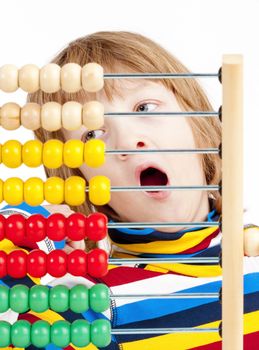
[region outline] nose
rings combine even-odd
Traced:
[[[121,149],[130,150],[128,149],[133,149],[133,150],[141,148],[148,148],[147,143],[147,141],[142,140],[138,140],[134,142],[134,141],[128,143],[128,146],[124,145],[123,149],[122,147]],[[118,157],[121,160],[126,160],[130,154],[119,154]]]

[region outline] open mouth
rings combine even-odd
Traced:
[[[168,178],[166,174],[158,169],[157,169],[153,167],[148,167],[147,169],[143,170],[140,174],[140,185],[143,186],[164,186],[168,184]],[[150,193],[157,193],[161,191],[159,191],[147,191]]]

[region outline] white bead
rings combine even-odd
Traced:
[[[104,77],[103,79],[104,73],[103,68],[102,66],[98,64],[93,62],[94,63],[89,63],[83,66],[82,71],[82,88],[89,92],[96,92],[102,89],[104,85]]]
[[[42,128],[43,128],[48,131],[56,131],[60,129],[61,127],[61,114],[62,108],[60,104],[56,102],[47,102],[42,106],[41,111],[41,122]]]
[[[15,65],[9,64],[7,64],[1,67],[0,68],[0,89],[5,92],[13,92],[17,90],[18,88],[18,69]]]
[[[68,130],[75,130],[79,129],[82,125],[82,106],[79,102],[73,101],[69,101],[62,105],[62,127]]]
[[[21,110],[21,125],[27,129],[32,130],[37,130],[41,125],[41,109],[39,104],[35,103],[27,103]]]
[[[0,124],[4,129],[9,130],[14,130],[20,127],[20,107],[17,103],[10,102],[3,105],[0,110]]]
[[[104,105],[97,101],[91,101],[84,104],[83,109],[83,123],[85,127],[89,130],[96,130],[103,126],[104,124]]]
[[[80,90],[81,90],[81,67],[79,64],[73,63],[68,63],[61,67],[61,89],[69,93],[74,93]]]
[[[244,251],[247,256],[259,256],[259,227],[251,227],[249,228],[245,228],[244,231]]]
[[[61,69],[60,66],[54,63],[50,63],[41,68],[40,73],[40,86],[41,90],[47,93],[53,93],[59,91],[61,87],[60,80],[60,73]]]
[[[24,66],[19,70],[19,79],[18,77],[19,83],[19,87],[23,90],[29,93],[37,92],[35,91],[39,90],[39,69],[36,65],[32,64],[28,64]]]

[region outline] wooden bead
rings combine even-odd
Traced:
[[[23,145],[22,150],[22,160],[25,165],[29,167],[39,167],[42,163],[42,159],[43,145],[41,141],[37,140],[29,140]]]
[[[89,92],[96,92],[102,89],[104,85],[104,80],[103,75],[104,77],[103,67],[96,63],[89,63],[85,65],[84,65],[82,69],[82,88]]]
[[[60,204],[64,202],[64,181],[62,178],[56,177],[51,177],[47,179],[44,185],[44,196],[46,201],[52,204]]]
[[[104,125],[104,107],[100,102],[96,101],[91,101],[84,104],[82,114],[83,125],[89,130],[96,130],[100,128]]]
[[[29,93],[37,92],[35,91],[39,90],[39,69],[36,65],[32,64],[27,64],[22,67],[19,71],[18,79],[19,85],[20,88],[25,91]]]
[[[10,168],[15,168],[19,167],[22,163],[22,146],[20,142],[16,140],[8,140],[3,144],[2,149],[2,161],[4,165]]]
[[[0,203],[4,200],[3,195],[3,191],[4,183],[1,179],[0,182]]]
[[[54,169],[61,167],[63,163],[63,147],[64,149],[63,143],[59,140],[53,139],[45,142],[43,146],[43,154],[42,159],[43,165],[47,167],[47,168]]]
[[[56,131],[60,129],[61,127],[61,113],[62,109],[60,104],[56,102],[47,102],[42,106],[41,113],[41,124],[44,129],[48,131]]]
[[[1,67],[0,68],[0,89],[4,91],[5,92],[15,92],[18,88],[18,69],[15,65],[9,64],[7,64]]]
[[[250,256],[259,256],[259,227],[255,226],[253,227],[249,227],[244,229],[244,249],[245,255]]]
[[[27,103],[21,110],[21,125],[27,129],[35,131],[33,130],[35,130],[39,129],[41,125],[41,108],[39,104],[35,103]]]
[[[75,206],[82,205],[85,201],[85,188],[86,184],[84,179],[82,177],[76,176],[71,176],[65,180],[65,202],[70,205]]]
[[[14,130],[20,127],[20,107],[18,104],[10,102],[5,104],[1,107],[0,114],[0,124],[4,129],[9,130]]]
[[[64,163],[67,167],[72,168],[76,168],[80,167],[83,163],[84,153],[84,144],[82,141],[78,140],[68,140],[64,145],[64,150],[63,157]]]
[[[9,178],[4,182],[3,187],[3,199],[10,205],[18,205],[22,203],[23,201],[23,181],[20,179],[15,177],[13,178]]]
[[[93,204],[98,205],[104,205],[109,203],[110,199],[110,187],[111,187],[110,183],[110,179],[105,176],[101,175],[99,175],[92,177],[89,181],[89,199]]]
[[[85,143],[84,150],[84,162],[90,167],[96,168],[102,166],[105,162],[105,144],[102,140],[96,139],[92,139]]]
[[[62,127],[68,130],[75,130],[79,129],[82,125],[82,105],[78,102],[72,101],[70,101],[63,104],[62,109]]]
[[[59,91],[61,87],[60,80],[60,73],[61,69],[60,66],[54,63],[50,63],[41,68],[40,73],[40,86],[41,90],[47,93],[53,93]]]
[[[79,64],[73,63],[68,63],[61,67],[61,88],[65,91],[69,93],[74,93],[80,90],[81,90],[81,67]]]
[[[43,183],[42,179],[35,177],[33,177],[25,181],[24,186],[24,199],[26,203],[32,206],[37,206],[41,204],[44,200],[44,190]]]

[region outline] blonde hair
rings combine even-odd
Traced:
[[[90,62],[95,62],[103,66],[105,72],[118,72],[118,67],[122,67],[128,71],[144,73],[178,73],[189,72],[187,68],[175,57],[155,42],[144,36],[136,33],[121,31],[105,31],[94,33],[74,40],[51,61],[61,66],[67,63],[74,62],[82,66]],[[161,83],[167,88],[173,92],[182,109],[186,111],[213,111],[212,107],[202,88],[195,79],[160,79]],[[193,132],[197,148],[202,147],[218,147],[221,141],[221,124],[219,118],[211,117],[187,117]],[[86,92],[82,90],[77,93],[66,93],[61,90],[56,93],[48,94],[40,90],[35,93],[28,95],[28,102],[35,102],[41,105],[50,101],[55,101],[62,104],[70,100],[82,102],[95,99],[95,94]],[[221,160],[218,154],[201,154],[202,165],[207,184],[219,184],[221,177]],[[63,178],[73,175],[84,176],[79,169],[71,169],[63,166],[57,169],[45,169],[47,176],[57,176]],[[63,131],[49,132],[41,128],[35,131],[36,137],[44,143],[49,139],[59,139],[65,142]],[[105,80],[104,91],[108,99],[112,100],[114,94],[118,93],[114,80]],[[94,210],[87,196],[85,204],[71,209],[84,213],[87,215]],[[117,215],[109,205],[96,206],[96,210],[104,213],[118,220]],[[210,193],[215,198],[215,208],[221,214],[221,195],[217,190]]]

